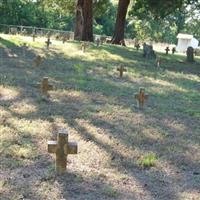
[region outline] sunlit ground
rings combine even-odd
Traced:
[[[36,38],[36,42],[32,42],[32,37],[14,36],[0,34],[0,47],[0,110],[0,194],[2,199],[51,199],[135,199],[148,200],[152,199],[163,200],[199,200],[200,194],[200,79],[200,61],[197,57],[195,63],[189,64],[184,56],[159,54],[162,60],[161,69],[156,69],[154,60],[146,60],[142,58],[142,51],[137,51],[131,48],[108,45],[97,47],[92,42],[83,54],[80,43],[71,41],[64,44],[60,41],[52,40],[49,52],[45,45],[46,38]],[[56,176],[54,169],[55,156],[47,153],[47,141],[54,138],[57,130],[62,127],[67,128],[70,134],[69,140],[78,142],[78,155],[68,155],[67,173],[62,177]],[[138,110],[134,95],[140,87],[144,87],[150,96],[143,111]],[[37,84],[47,75],[55,90],[49,92],[50,96],[49,101],[43,98]],[[117,68],[121,64],[128,70],[120,80]],[[36,67],[33,61],[37,55],[43,56],[41,65]],[[28,46],[24,51],[24,41]]]

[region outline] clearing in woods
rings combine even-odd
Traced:
[[[182,200],[199,199],[200,193],[200,79],[200,60],[196,58],[197,63],[189,64],[185,62],[186,56],[159,54],[162,60],[160,69],[156,69],[156,62],[143,59],[141,51],[119,46],[104,45],[97,48],[95,44],[90,44],[85,53],[81,51],[79,42],[70,42],[64,43],[54,40],[47,51],[45,42],[47,38],[37,38],[36,42],[32,42],[32,38],[17,36],[0,35],[0,55],[4,58],[0,60],[0,189],[1,199],[18,199],[45,200],[68,199],[72,200],[83,199],[91,200],[98,199],[112,199],[171,200],[178,199]],[[66,127],[69,132],[69,140],[78,141],[78,155],[68,156],[67,174],[62,177],[56,177],[54,169],[55,157],[47,152],[47,141],[55,137],[54,133],[60,127]],[[37,84],[41,82],[44,77],[48,77],[54,89],[49,92],[50,96],[49,101],[43,98]],[[142,111],[138,110],[134,94],[138,92],[140,87],[144,87],[149,96]],[[128,70],[121,79],[117,69],[121,64]],[[39,66],[34,65],[34,60],[38,54],[44,58]],[[24,55],[20,46],[25,41],[28,46]]]

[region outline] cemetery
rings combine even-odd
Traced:
[[[112,37],[101,34],[87,34],[79,27],[74,32],[44,27],[31,26],[5,25],[0,24],[0,199],[7,200],[111,200],[200,200],[200,56],[195,52],[199,50],[187,44],[183,52],[179,52],[180,40],[176,44],[164,43],[157,48],[155,42],[151,42],[147,39],[117,38],[116,34]],[[84,23],[80,4],[76,9],[76,19],[83,20],[80,24]],[[179,38],[183,38],[183,34],[179,34]]]

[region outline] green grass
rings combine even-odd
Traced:
[[[152,167],[156,165],[156,161],[157,159],[155,154],[153,153],[149,153],[145,155],[139,160],[139,165],[143,168],[148,168]]]
[[[192,64],[183,62],[187,59],[182,55],[166,55],[158,52],[162,60],[160,69],[155,69],[155,61],[142,58],[142,51],[137,51],[132,48],[112,45],[103,45],[98,48],[91,43],[84,54],[80,49],[80,42],[68,41],[65,45],[60,41],[53,40],[49,52],[45,46],[45,38],[36,38],[36,43],[31,42],[33,38],[18,36],[1,35],[0,42],[1,49],[0,72],[0,167],[0,194],[3,199],[55,199],[179,199],[185,200],[198,198],[199,176],[192,173],[199,171],[200,142],[200,95],[199,91],[200,79],[199,75],[200,61],[196,56],[196,62]],[[78,142],[78,155],[68,155],[67,173],[62,177],[57,177],[54,170],[55,156],[47,153],[47,141],[55,137],[56,131],[60,127],[66,127],[69,132],[69,141],[74,140]],[[49,100],[44,99],[37,84],[44,76],[48,76],[55,89],[49,92],[50,96]],[[150,96],[142,111],[138,109],[134,95],[142,86]],[[34,67],[33,60],[38,54],[44,57],[43,61],[40,66]],[[128,70],[121,79],[116,69],[121,64]],[[24,56],[21,46],[25,41],[29,45]]]

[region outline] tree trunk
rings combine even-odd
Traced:
[[[83,25],[84,21],[83,14],[83,8],[84,0],[79,0],[77,1],[76,10],[76,14],[75,25],[74,36],[74,40],[80,40],[82,39]]]
[[[116,21],[114,34],[111,42],[113,44],[120,44],[125,45],[124,40],[124,36],[125,22],[127,11],[130,1],[131,0],[119,0],[118,7],[117,16]]]
[[[89,41],[93,41],[93,10],[92,8],[93,4],[92,0],[79,0],[77,1],[76,12],[76,18],[74,35],[74,39],[76,40]]]

